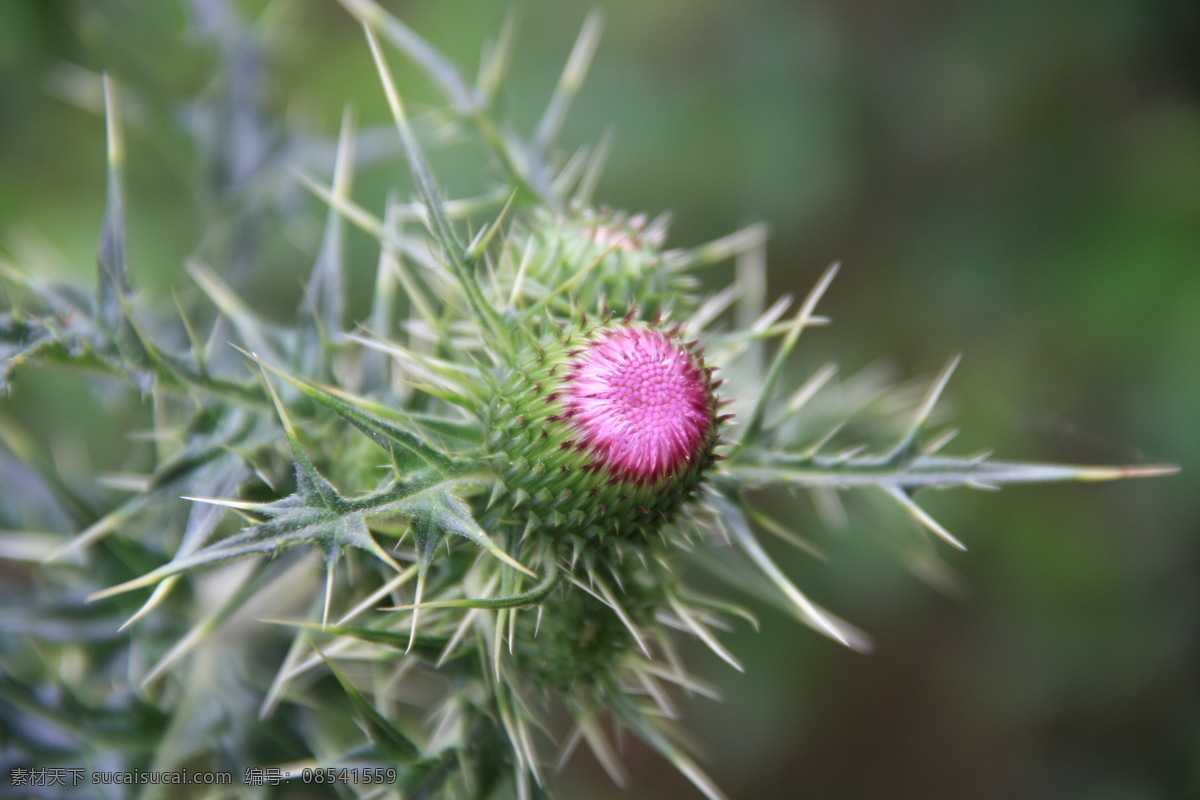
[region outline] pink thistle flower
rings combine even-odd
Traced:
[[[688,347],[661,330],[640,325],[604,329],[584,347],[572,352],[561,397],[565,411],[562,415],[576,431],[575,447],[588,452],[615,479],[642,484],[655,483],[679,474],[712,449],[716,406],[708,369]]]

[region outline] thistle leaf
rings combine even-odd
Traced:
[[[844,488],[877,485],[910,492],[923,488],[946,488],[956,486],[979,488],[1015,483],[1036,483],[1070,481],[1104,481],[1175,474],[1180,468],[1174,465],[1158,464],[1120,466],[1091,466],[1021,462],[992,461],[986,458],[954,457],[921,454],[900,465],[889,465],[885,457],[867,454],[842,459],[800,454],[784,454],[767,460],[763,465],[737,464],[729,467],[727,475],[731,482],[741,486],[765,485],[772,483],[809,487],[828,486]]]
[[[443,474],[449,473],[453,465],[452,461],[440,451],[426,444],[423,437],[418,433],[360,411],[330,389],[308,380],[296,377],[264,362],[253,353],[242,352],[263,368],[280,377],[322,405],[328,408],[361,431],[395,459],[397,470],[402,473],[424,466],[433,468]],[[396,453],[397,448],[401,450],[401,454]]]
[[[59,341],[57,333],[42,320],[36,317],[17,312],[0,313],[0,394],[7,393],[9,381],[14,370],[23,363],[37,358],[45,349]]]
[[[403,763],[418,759],[421,753],[420,749],[389,720],[372,705],[355,686],[324,654],[319,654],[348,697],[359,719],[375,747],[377,756],[384,762]]]
[[[644,713],[637,708],[626,696],[618,692],[613,695],[612,707],[618,718],[645,742],[659,752],[699,790],[710,800],[726,800],[726,797],[707,774]]]
[[[816,306],[836,275],[841,264],[835,263],[828,268],[806,298],[794,320],[788,327],[786,335],[767,373],[741,438],[741,447],[755,443],[761,432],[768,404],[775,386],[782,374],[784,366],[802,331],[811,324]]]
[[[839,620],[814,603],[791,582],[760,545],[749,524],[732,498],[718,495],[709,499],[733,540],[770,581],[787,597],[804,623],[844,645],[853,649],[865,652],[871,649],[870,641],[863,633]]]
[[[228,476],[237,476],[238,483],[249,471],[239,450],[252,450],[264,441],[267,434],[253,416],[230,409],[214,430],[202,430],[209,417],[203,415],[194,421],[198,427],[190,433],[187,445],[176,455],[155,469],[144,492],[136,495],[105,515],[60,548],[47,561],[56,560],[93,544],[148,509],[176,502],[181,496],[193,493],[203,493],[209,487],[222,484]],[[190,548],[198,543],[201,535],[208,535],[203,529],[198,528],[184,538]]]
[[[125,318],[125,310],[130,298],[130,287],[127,268],[126,229],[120,173],[124,163],[124,145],[119,112],[119,101],[115,81],[106,74],[103,78],[107,139],[107,188],[103,229],[97,257],[98,273],[95,314],[97,320],[104,329],[115,331],[120,330]]]
[[[430,543],[448,533],[463,536],[504,563],[532,577],[538,576],[511,557],[492,541],[475,520],[470,511],[462,501],[444,489],[421,493],[413,499],[397,504],[398,509],[411,518],[419,536],[423,530]]]
[[[328,349],[332,340],[336,340],[342,333],[345,302],[343,280],[344,218],[332,204],[328,210],[323,238],[298,315],[298,332],[306,340],[298,345],[306,372],[313,375],[328,359],[322,356]],[[348,108],[344,112],[337,150],[332,191],[335,197],[348,198],[351,190],[354,166],[354,125],[352,115]]]
[[[203,548],[177,558],[141,576],[89,595],[89,601],[98,600],[154,585],[171,576],[182,574],[203,566],[255,554],[275,554],[297,545],[308,544],[318,546],[328,558],[333,558],[347,547],[354,547],[366,551],[396,571],[401,568],[372,538],[363,513],[353,511],[341,512],[328,508],[321,499],[315,506],[306,504],[302,495],[293,495],[275,503],[251,507],[269,519]]]
[[[543,156],[549,152],[564,121],[571,103],[580,90],[597,46],[603,27],[603,15],[597,10],[593,10],[586,18],[569,58],[556,86],[554,93],[537,126],[533,141]]]
[[[442,55],[439,51],[397,18],[389,13],[373,0],[339,0],[348,11],[371,30],[378,31],[424,70],[438,85],[457,110],[462,113],[470,113],[477,109],[481,96],[471,88],[456,66]]]
[[[448,608],[500,609],[523,608],[539,604],[547,598],[558,582],[560,575],[556,562],[551,561],[540,583],[525,593],[492,598],[459,598],[415,603],[409,606],[395,606],[396,610],[414,609]],[[419,553],[422,547],[418,547]]]
[[[449,640],[449,636],[435,635],[421,635],[414,641],[409,633],[404,631],[346,625],[323,625],[317,622],[272,620],[277,624],[298,628],[330,636],[343,636],[384,645],[393,649],[405,652],[411,651],[431,662],[437,659]]]
[[[404,149],[409,166],[427,211],[430,231],[441,248],[448,265],[465,292],[473,310],[484,326],[497,342],[509,343],[508,352],[512,351],[510,329],[504,325],[493,306],[484,296],[473,271],[475,265],[466,259],[466,253],[448,217],[444,201],[415,136],[410,127],[399,95],[386,62],[371,29],[367,26],[366,33]]]

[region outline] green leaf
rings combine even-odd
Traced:
[[[156,749],[162,737],[162,732],[169,720],[168,714],[133,693],[111,698],[103,706],[91,703],[79,696],[69,684],[51,680],[41,686],[25,682],[14,674],[5,674],[0,681],[0,700],[19,709],[15,717],[26,715],[32,719],[47,722],[82,742],[104,742],[107,748],[149,753]],[[27,721],[25,725],[14,724],[12,729],[14,738],[25,731],[45,726]]]
[[[107,153],[108,159],[106,201],[102,234],[97,256],[98,276],[96,299],[96,320],[108,331],[118,331],[125,321],[125,308],[129,300],[130,290],[127,267],[126,242],[127,238],[120,175],[124,160],[124,149],[119,112],[119,102],[115,82],[106,74],[103,81],[108,143]]]
[[[739,464],[732,466],[718,480],[731,482],[739,486],[778,484],[848,488],[877,485],[911,492],[926,487],[945,488],[955,486],[990,488],[1012,483],[1037,483],[1067,481],[1103,481],[1174,474],[1180,469],[1174,465],[1155,464],[1120,466],[1093,466],[995,461],[979,458],[920,455],[901,465],[893,465],[880,456],[864,455],[845,459],[814,457],[807,454],[782,454],[776,458],[768,458],[763,465]]]
[[[293,565],[294,560],[281,558],[257,566],[250,575],[246,576],[228,598],[198,621],[160,658],[141,680],[141,687],[145,689],[191,652],[195,651],[203,643],[228,619],[273,582],[284,576]],[[152,598],[158,596],[163,589],[170,586],[178,578],[172,577],[159,584]],[[126,628],[148,610],[149,602],[121,628]]]
[[[343,281],[344,259],[344,218],[332,204],[327,214],[323,239],[298,314],[297,332],[302,340],[296,344],[305,370],[311,374],[329,362],[330,342],[342,334],[345,301]],[[332,190],[336,197],[346,199],[350,196],[354,166],[354,127],[351,113],[348,107],[344,112],[337,150]]]
[[[263,378],[274,404],[293,455],[298,493],[305,502],[314,501],[327,510],[333,510],[340,507],[341,496],[337,491],[316,469],[300,442],[297,433],[283,404],[267,377],[263,368]]]
[[[411,740],[372,705],[352,683],[333,664],[325,655],[317,651],[350,700],[355,712],[382,759],[386,761],[402,763],[418,759],[421,755],[420,750]]]
[[[419,656],[429,661],[435,661],[450,641],[450,636],[425,634],[413,639],[410,632],[397,630],[344,625],[323,625],[318,622],[272,620],[278,624],[304,629],[332,636],[343,636],[383,645],[404,652],[414,651]]]
[[[768,371],[761,388],[756,390],[757,394],[755,404],[748,418],[739,448],[754,443],[760,436],[765,418],[766,410],[776,384],[783,373],[783,369],[802,331],[811,324],[816,306],[836,275],[840,265],[836,263],[828,268],[806,298],[792,323],[788,327],[786,335]]]
[[[401,786],[404,796],[408,800],[431,800],[442,796],[441,791],[446,781],[455,773],[463,770],[460,754],[456,749],[447,749],[435,757],[422,759],[404,770]]]
[[[700,791],[710,800],[727,800],[725,796],[709,776],[659,727],[660,723],[652,719],[634,705],[624,691],[619,690],[610,694],[610,705],[618,719],[635,733],[648,745],[659,752],[666,759]]]
[[[548,154],[564,121],[570,105],[580,90],[594,54],[603,28],[603,14],[597,9],[593,9],[587,16],[550,101],[537,126],[534,138],[535,145],[544,157]]]
[[[527,592],[492,598],[458,598],[425,602],[418,601],[412,605],[394,607],[398,609],[461,608],[490,609],[505,609],[526,607],[539,604],[544,601],[557,584],[560,576],[557,563],[551,559],[541,582]],[[418,554],[423,549],[418,545]]]
[[[504,324],[496,310],[483,294],[474,272],[474,263],[466,259],[466,253],[448,217],[444,201],[405,114],[398,92],[377,41],[368,25],[366,33],[399,133],[410,169],[426,207],[430,231],[442,249],[451,270],[462,287],[474,313],[495,342],[506,345],[502,351],[511,358],[515,356],[511,335],[511,327]]]
[[[858,630],[838,619],[813,602],[792,583],[761,546],[733,497],[716,494],[708,500],[731,538],[750,559],[790,602],[803,622],[819,632],[853,649],[867,652],[871,647],[869,639]]]
[[[456,66],[435,48],[406,25],[372,0],[340,0],[343,6],[364,24],[380,32],[394,45],[421,67],[439,86],[446,96],[461,113],[475,110],[481,98],[469,85]]]
[[[322,505],[308,505],[304,497],[297,494],[271,504],[240,503],[210,499],[188,498],[268,514],[270,519],[210,545],[175,559],[141,576],[92,594],[88,601],[103,599],[156,584],[165,579],[204,566],[244,556],[262,553],[273,554],[304,543],[317,546],[331,559],[348,547],[364,550],[397,571],[402,571],[394,559],[375,542],[361,512],[332,510]]]
[[[506,553],[484,532],[463,502],[444,489],[423,493],[410,500],[399,504],[399,509],[413,520],[414,530],[437,530],[439,534],[452,533],[466,538],[506,564],[533,577],[538,576]]]
[[[189,433],[188,443],[182,451],[155,469],[145,489],[99,519],[56,551],[48,560],[55,560],[95,543],[150,508],[178,501],[180,497],[192,494],[206,494],[210,487],[230,476],[244,477],[249,471],[238,450],[251,449],[265,441],[273,427],[262,426],[256,416],[229,407],[215,430],[196,430]],[[191,548],[198,544],[198,532],[185,537]],[[195,424],[203,424],[207,417],[202,415]]]
[[[333,411],[364,433],[387,453],[396,456],[397,445],[408,458],[403,460],[398,459],[396,465],[398,471],[403,473],[423,465],[430,466],[444,474],[451,470],[452,462],[447,456],[426,444],[419,434],[359,410],[344,399],[348,395],[335,393],[331,389],[289,374],[264,362],[252,354],[243,352],[262,367],[279,376],[314,400]]]
[[[17,366],[38,356],[41,351],[58,341],[56,333],[39,318],[14,312],[0,313],[0,394],[7,391],[11,375]]]

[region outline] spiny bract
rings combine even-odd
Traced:
[[[504,489],[502,503],[527,516],[526,529],[533,535],[570,535],[586,539],[618,534],[626,538],[653,532],[691,495],[706,468],[714,464],[719,419],[712,370],[690,344],[679,341],[678,330],[632,321],[632,312],[626,320],[588,325],[586,321],[543,339],[498,384],[486,427],[489,447]]]
[[[390,200],[378,214],[351,199],[358,134],[346,115],[330,183],[302,170],[301,181],[328,205],[326,232],[293,327],[269,323],[237,296],[254,258],[223,245],[261,237],[264,204],[304,146],[279,146],[255,161],[223,145],[219,126],[193,126],[218,196],[241,199],[219,205],[188,270],[220,315],[189,305],[172,325],[142,308],[127,277],[121,181],[121,108],[114,81],[102,80],[109,129],[108,199],[94,295],[49,285],[35,273],[5,268],[13,289],[34,299],[0,317],[5,382],[27,363],[66,364],[126,380],[153,404],[153,466],[129,500],[101,508],[47,459],[29,458],[29,481],[47,490],[52,533],[30,533],[4,552],[38,563],[38,593],[0,628],[0,666],[17,761],[44,762],[48,740],[66,764],[130,770],[214,769],[254,784],[266,766],[295,781],[322,767],[384,768],[396,781],[338,781],[329,794],[386,797],[546,796],[546,744],[585,742],[618,783],[626,776],[607,732],[626,729],[666,757],[711,799],[721,794],[680,745],[670,687],[715,694],[687,672],[675,641],[681,631],[740,669],[714,631],[747,611],[690,589],[682,580],[683,564],[777,602],[814,630],[862,650],[867,637],[814,604],[788,579],[759,540],[764,532],[797,541],[792,532],[751,503],[744,490],[769,484],[810,489],[831,504],[838,489],[874,490],[925,528],[911,542],[930,568],[926,534],[959,543],[911,499],[919,488],[1125,477],[1162,471],[1020,464],[938,454],[950,437],[925,430],[954,360],[902,421],[876,420],[889,445],[832,450],[847,418],[820,398],[831,367],[789,387],[787,362],[836,270],[831,267],[789,317],[791,298],[753,310],[762,275],[763,230],[758,225],[692,249],[666,250],[667,220],[598,209],[591,203],[604,148],[559,158],[553,142],[597,41],[599,17],[589,18],[544,116],[528,139],[496,124],[493,105],[507,62],[505,41],[490,51],[474,86],[441,54],[371,0],[341,0],[364,25],[420,200]],[[501,169],[502,190],[463,201],[443,201],[391,77],[380,37],[418,63],[447,97],[441,132],[475,132]],[[226,47],[231,77],[223,95],[200,97],[172,118],[218,121],[231,106],[259,142],[289,140],[239,85],[263,60],[245,57],[263,28],[242,28],[232,13],[210,13],[206,30]],[[380,255],[370,313],[360,326],[346,321],[341,243],[349,223],[378,239]],[[737,279],[722,291],[704,295],[690,270],[735,257]],[[256,787],[216,787],[212,796],[256,796]],[[102,743],[54,728],[115,732]],[[769,360],[763,342],[780,340]]]

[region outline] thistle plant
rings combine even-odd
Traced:
[[[347,112],[327,176],[311,140],[258,119],[261,138],[286,142],[253,164],[232,148],[201,146],[227,198],[187,270],[201,293],[172,312],[144,306],[128,278],[122,187],[124,106],[115,80],[99,77],[108,129],[108,191],[94,292],[54,284],[15,261],[3,263],[11,306],[0,318],[3,387],[37,365],[74,368],[133,387],[119,397],[151,412],[149,470],[122,480],[123,501],[63,475],[8,416],[1,417],[7,485],[32,487],[24,504],[5,500],[0,556],[27,565],[7,593],[0,676],[6,767],[64,764],[96,770],[227,770],[248,797],[299,783],[318,797],[551,797],[555,771],[583,742],[619,785],[627,781],[617,740],[630,733],[664,756],[710,799],[723,796],[682,742],[677,697],[717,691],[689,673],[681,641],[695,639],[737,670],[742,665],[720,640],[728,625],[754,623],[738,598],[765,597],[834,642],[866,652],[869,636],[812,601],[777,564],[766,537],[806,543],[753,501],[752,489],[776,485],[810,491],[822,507],[835,507],[843,490],[884,497],[921,529],[913,550],[924,572],[937,568],[934,546],[964,547],[914,499],[922,488],[993,487],[1019,482],[1102,480],[1167,473],[1171,467],[1089,467],[1011,462],[942,453],[953,434],[932,425],[936,403],[959,360],[953,358],[919,398],[902,388],[861,404],[850,380],[835,403],[833,366],[796,382],[789,367],[802,332],[828,322],[816,309],[838,270],[830,266],[805,298],[752,309],[762,277],[763,230],[756,225],[693,248],[669,248],[668,218],[610,210],[593,202],[605,146],[558,152],[556,137],[598,43],[600,17],[589,16],[541,120],[528,136],[505,123],[497,99],[510,54],[511,31],[488,50],[475,84],[407,25],[370,0],[342,0],[363,28],[416,190],[372,210],[353,197],[362,135]],[[254,237],[271,198],[302,184],[325,208],[325,229],[303,300],[289,325],[266,319],[236,287],[246,283],[246,261],[211,243],[230,230]],[[492,158],[495,189],[464,199],[445,198],[425,156],[434,127],[476,140]],[[368,317],[350,320],[344,294],[349,270],[342,243],[350,225],[377,239],[379,255]],[[445,96],[447,107],[411,119],[389,65],[400,56],[413,61]],[[254,40],[220,2],[194,0],[197,20],[221,20],[214,35],[253,48]],[[231,100],[240,76],[232,67],[225,89],[190,102],[193,120]],[[735,278],[723,290],[703,290],[697,271],[732,259]],[[685,578],[697,572],[728,583],[730,598],[710,596]],[[161,786],[109,787],[109,796],[154,796]],[[236,788],[192,786],[193,796],[243,796]]]

